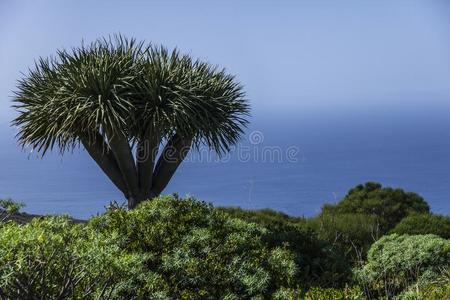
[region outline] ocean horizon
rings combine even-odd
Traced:
[[[251,209],[271,208],[295,216],[315,216],[323,204],[337,202],[355,185],[370,181],[418,193],[429,203],[432,211],[436,213],[446,214],[450,212],[450,141],[450,104],[444,101],[429,105],[421,104],[398,106],[382,105],[335,109],[273,111],[269,113],[258,110],[252,113],[251,124],[238,145],[230,154],[219,159],[204,149],[198,152],[192,151],[175,175],[163,194],[177,193],[181,196],[190,195],[218,206],[238,206]],[[29,148],[21,149],[14,137],[16,129],[9,127],[9,121],[4,119],[0,124],[0,164],[4,167],[0,177],[0,198],[10,198],[25,203],[24,212],[39,214],[54,214],[65,213],[77,218],[86,218],[104,212],[106,206],[113,201],[120,203],[126,201],[82,148],[61,156],[55,151],[41,158]]]

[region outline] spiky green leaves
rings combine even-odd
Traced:
[[[118,133],[123,134],[131,141],[142,140],[151,135],[158,135],[160,139],[169,137],[176,133],[181,136],[194,139],[196,144],[204,143],[220,153],[229,149],[238,139],[242,132],[249,110],[241,85],[231,76],[213,66],[181,54],[177,50],[169,51],[163,47],[156,47],[118,36],[114,38],[98,40],[92,44],[67,51],[58,51],[56,57],[47,59],[40,59],[26,77],[19,82],[15,100],[15,107],[19,113],[13,124],[19,127],[20,142],[24,145],[28,144],[42,153],[57,146],[63,151],[71,148],[76,145],[81,137],[95,138],[99,132],[106,141]]]
[[[127,125],[132,118],[133,107],[130,97],[134,92],[135,81],[139,72],[137,63],[142,51],[142,45],[135,42],[117,38],[114,44],[110,41],[100,40],[87,47],[83,46],[71,51],[58,51],[56,58],[40,59],[28,76],[20,81],[15,101],[19,115],[12,124],[19,126],[20,141],[24,144],[29,144],[43,153],[57,144],[62,151],[76,144],[80,136],[85,135],[93,136],[96,132],[112,134],[116,131],[127,131]]]
[[[143,124],[145,128],[155,128],[166,136],[175,131],[182,136],[193,137],[195,142],[204,142],[218,152],[228,151],[231,144],[235,143],[242,132],[242,128],[247,122],[244,117],[248,115],[249,107],[245,100],[241,85],[235,81],[234,77],[204,62],[193,60],[187,55],[182,55],[176,50],[170,52],[162,47],[150,47],[146,58],[144,76],[139,82],[142,97],[138,97],[136,101],[140,123],[136,124],[139,126]],[[137,132],[144,132],[140,127]]]

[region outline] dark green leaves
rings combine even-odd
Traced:
[[[204,143],[219,153],[226,151],[236,142],[242,133],[242,128],[247,124],[246,117],[250,111],[240,84],[231,76],[213,66],[181,54],[176,50],[170,51],[163,47],[149,45],[119,36],[107,39],[101,39],[87,46],[58,51],[56,57],[47,59],[39,59],[26,77],[19,82],[14,105],[19,114],[12,124],[19,127],[19,140],[24,145],[30,145],[43,154],[56,145],[62,152],[77,145],[80,136],[96,137],[95,133],[99,133],[108,140],[118,133],[124,134],[132,142],[143,138],[150,132],[159,135],[160,140],[171,136],[175,133],[187,137],[193,137],[196,145]]]

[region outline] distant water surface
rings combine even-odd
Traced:
[[[239,206],[249,208],[272,208],[294,215],[312,216],[318,212],[324,203],[338,201],[354,185],[368,181],[378,181],[384,185],[402,188],[419,193],[429,202],[433,212],[450,214],[450,104],[442,104],[437,106],[388,109],[359,109],[305,113],[300,111],[280,112],[255,112],[251,126],[236,151],[219,161],[196,154],[183,164],[164,193],[178,192],[181,196],[188,194],[220,206]],[[25,211],[32,213],[67,213],[79,218],[85,218],[104,211],[104,206],[113,200],[123,202],[122,196],[101,172],[84,150],[75,150],[73,154],[68,153],[62,158],[55,153],[41,159],[27,149],[21,151],[13,137],[15,132],[4,119],[0,125],[0,197],[10,197],[26,203]],[[271,159],[269,151],[278,151]],[[265,153],[265,159],[261,158],[261,153]]]

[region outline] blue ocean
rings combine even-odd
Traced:
[[[450,213],[450,103],[444,102],[426,106],[424,101],[419,105],[372,105],[343,107],[339,109],[301,109],[257,110],[252,113],[251,123],[241,141],[229,155],[219,158],[204,149],[193,151],[178,171],[164,193],[169,194],[175,192],[182,196],[189,195],[220,206],[237,206],[254,209],[271,208],[296,216],[312,216],[318,213],[323,204],[338,201],[355,185],[369,181],[379,182],[386,186],[398,187],[421,194],[430,205],[433,212],[446,214]],[[62,156],[55,152],[42,158],[30,149],[20,149],[14,137],[16,130],[9,126],[9,120],[2,120],[0,124],[0,198],[10,197],[25,204],[24,212],[41,214],[67,213],[77,218],[86,218],[102,212],[111,201],[124,202],[123,197],[108,180],[83,149],[77,149]]]

